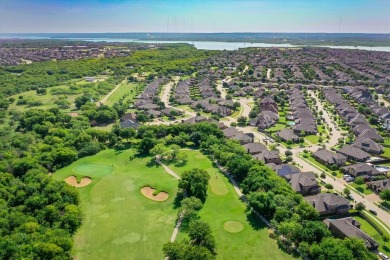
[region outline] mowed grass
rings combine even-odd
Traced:
[[[292,259],[293,257],[285,253],[278,248],[276,241],[269,238],[269,231],[262,223],[255,218],[251,217],[247,217],[245,210],[246,206],[239,198],[230,182],[217,168],[213,167],[212,162],[204,155],[198,151],[187,150],[183,151],[188,155],[188,163],[183,167],[177,167],[170,165],[169,167],[179,175],[185,171],[194,168],[205,169],[211,175],[208,192],[208,197],[203,207],[199,213],[201,219],[210,225],[216,240],[217,259]],[[177,238],[177,240],[187,237],[186,233],[180,232]]]
[[[126,100],[133,100],[134,98],[137,94],[137,88],[140,89],[141,89],[141,85],[136,83],[121,83],[119,87],[116,90],[116,91],[111,94],[105,103],[105,105],[112,106],[114,103],[119,101],[124,95],[129,94],[125,99]]]
[[[82,225],[75,236],[74,255],[75,259],[163,259],[162,245],[169,240],[174,227],[178,211],[172,206],[177,192],[177,180],[170,176],[160,167],[150,167],[146,166],[151,157],[137,158],[130,161],[129,156],[133,154],[132,150],[117,152],[113,150],[106,150],[94,156],[83,158],[69,166],[60,170],[53,175],[56,179],[62,180],[69,176],[75,175],[77,177],[88,176],[92,178],[92,183],[86,187],[78,188],[81,200],[81,205],[85,218]],[[143,196],[139,190],[146,185],[161,191],[169,192],[169,199],[163,202],[155,202]]]

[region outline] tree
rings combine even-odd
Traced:
[[[291,150],[286,150],[285,153],[286,156],[292,156],[293,154]]]
[[[364,184],[364,180],[363,177],[357,177],[354,182],[356,184],[360,186],[360,185]]]
[[[186,219],[191,220],[203,206],[203,204],[201,200],[197,198],[192,196],[193,197],[188,197],[184,198],[181,202],[181,208],[179,212],[179,214],[183,214],[184,219]]]
[[[390,201],[390,190],[388,189],[386,189],[382,191],[381,190],[380,195],[379,193],[381,199],[388,201]]]
[[[345,188],[344,188],[343,192],[346,196],[350,196],[351,192],[347,187]]]
[[[323,186],[329,190],[333,189],[334,188],[332,184],[328,183]]]
[[[207,192],[208,182],[210,178],[209,174],[204,170],[196,168],[193,169],[188,171],[186,171],[182,174],[182,178],[179,180],[178,187],[182,189],[187,195],[188,196],[193,196],[199,199],[204,203],[207,197]]]
[[[75,105],[77,109],[79,109],[84,105],[89,102],[91,102],[92,98],[91,96],[84,94],[85,95],[76,98],[75,101]]]
[[[367,207],[361,202],[359,202],[355,205],[355,209],[358,211],[362,211]]]
[[[190,239],[193,244],[198,246],[202,246],[208,249],[211,253],[215,254],[215,239],[212,233],[210,226],[206,223],[200,220],[194,220],[190,222],[188,232]]]
[[[243,126],[245,126],[247,122],[247,117],[241,116],[240,117],[239,116],[237,120],[238,124],[238,125]]]

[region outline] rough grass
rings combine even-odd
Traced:
[[[177,180],[169,175],[160,167],[146,167],[147,163],[152,157],[139,158],[129,161],[129,156],[133,154],[131,150],[119,152],[108,150],[93,156],[81,159],[69,166],[53,174],[56,179],[62,180],[71,175],[87,173],[94,181],[89,185],[79,190],[82,210],[85,216],[84,222],[75,236],[74,259],[163,259],[162,246],[169,240],[174,227],[177,214],[177,210],[172,206],[177,190]],[[141,194],[140,189],[145,186],[150,186],[160,191],[165,191],[170,194],[168,200],[161,202],[152,201]]]
[[[292,259],[293,257],[285,253],[278,248],[276,241],[269,238],[269,231],[264,224],[251,215],[248,217],[245,211],[246,207],[244,203],[239,199],[233,187],[227,178],[214,167],[209,159],[198,151],[192,151],[188,150],[183,152],[187,153],[189,159],[187,165],[183,167],[175,167],[172,165],[168,166],[178,174],[180,174],[184,171],[195,167],[207,170],[211,177],[208,192],[208,197],[204,205],[199,214],[202,220],[206,222],[210,225],[216,239],[217,259]],[[227,221],[235,221],[243,224],[243,230],[236,233],[232,233],[225,230],[224,225]],[[224,195],[218,195],[213,192],[213,180],[223,183],[226,187],[228,192]],[[179,231],[178,240],[188,236],[184,233]]]

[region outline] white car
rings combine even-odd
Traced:
[[[382,253],[377,254],[379,255],[381,259],[387,260],[390,258],[388,256]]]

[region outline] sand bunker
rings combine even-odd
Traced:
[[[168,199],[169,195],[168,193],[164,192],[160,192],[156,195],[153,195],[153,193],[157,190],[151,187],[146,186],[146,187],[141,188],[141,193],[146,197],[152,200],[157,201],[164,201]]]
[[[78,182],[76,177],[75,176],[71,176],[67,178],[66,177],[65,182],[70,185],[78,188],[80,187],[84,187],[88,185],[92,182],[92,179],[89,177],[83,177],[80,182]]]

